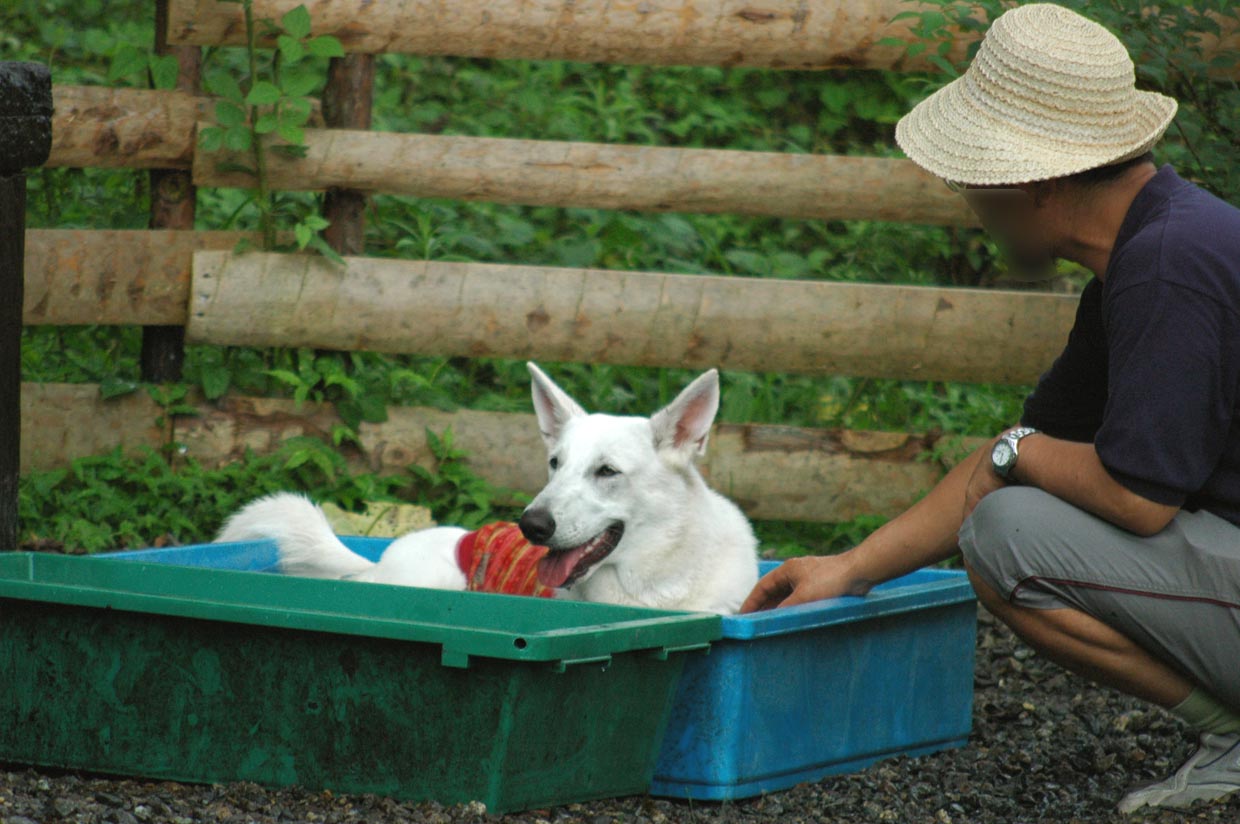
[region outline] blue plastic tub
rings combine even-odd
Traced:
[[[924,754],[966,744],[971,728],[976,611],[974,594],[963,572],[926,569],[877,587],[865,598],[846,597],[751,615],[723,618],[723,639],[713,643],[710,654],[687,659],[655,768],[652,794],[706,800],[743,798],[858,769],[888,756]],[[233,570],[276,571],[277,557],[274,542],[255,542],[119,552],[106,557]],[[391,540],[349,537],[343,541],[362,556],[376,560]],[[762,573],[777,566],[772,562],[762,562]]]
[[[923,754],[966,744],[971,729],[976,611],[974,594],[964,572],[925,569],[875,588],[867,598],[846,597],[756,614],[723,618],[723,639],[713,643],[710,656],[686,663],[650,791],[657,795],[708,800],[742,798],[857,769],[889,756]],[[763,573],[777,565],[764,561]]]

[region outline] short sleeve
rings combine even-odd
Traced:
[[[1107,398],[1107,351],[1106,338],[1102,323],[1102,283],[1095,278],[1087,284],[1080,297],[1074,323],[1064,350],[1047,372],[1042,375],[1033,391],[1026,400],[1021,418],[1021,425],[1033,427],[1053,437],[1080,442],[1092,442],[1102,422]]]
[[[1227,444],[1235,400],[1236,363],[1227,348],[1233,337],[1233,315],[1215,300],[1191,288],[1161,280],[1147,280],[1107,297],[1104,312],[1108,343],[1109,397],[1095,444],[1101,462],[1117,481],[1133,492],[1157,503],[1180,506],[1190,494],[1200,490],[1217,466]]]

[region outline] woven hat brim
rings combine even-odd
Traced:
[[[1118,120],[1105,141],[1067,139],[1030,130],[996,116],[965,94],[965,77],[960,77],[925,99],[896,124],[896,142],[909,158],[934,175],[961,184],[982,186],[1011,185],[1062,177],[1139,156],[1156,144],[1173,120],[1178,105],[1174,99],[1155,92],[1136,91],[1131,110]]]

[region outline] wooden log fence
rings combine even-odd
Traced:
[[[53,88],[54,107],[52,145],[47,167],[78,168],[190,169],[193,163],[196,124],[214,118],[214,99],[181,90],[155,90],[57,84]],[[321,126],[325,122],[317,100],[313,105],[310,124]]]
[[[941,477],[944,465],[934,458],[941,447],[956,455],[980,445],[981,439],[959,439],[946,445],[940,436],[743,424],[717,424],[701,467],[713,486],[735,500],[752,518],[835,522],[865,514],[894,515],[906,508]],[[186,456],[209,467],[244,460],[246,453],[267,454],[291,437],[308,436],[329,440],[331,428],[340,422],[331,407],[279,399],[228,396],[216,404],[197,402],[198,415],[175,417],[162,428],[154,424],[161,411],[144,392],[104,401],[94,385],[24,384],[22,471],[60,467],[76,456],[103,452],[118,446],[131,455],[175,441]],[[390,409],[387,423],[361,425],[361,448],[345,450],[353,470],[397,474],[412,464],[434,466],[425,431],[452,429],[456,443],[468,452],[470,468],[497,486],[533,495],[545,481],[545,450],[532,414],[399,407]]]
[[[287,190],[323,190],[338,188],[350,191],[528,204],[665,211],[716,212],[827,220],[875,220],[959,226],[977,226],[973,213],[937,180],[906,159],[756,152],[315,129],[307,130],[307,159],[270,158],[272,186]],[[253,186],[252,178],[220,167],[239,158],[225,153],[195,153],[195,123],[213,116],[211,99],[182,92],[60,85],[54,88],[53,148],[47,166],[193,170],[196,186]],[[311,123],[323,123],[323,115],[317,113]]]
[[[26,281],[22,319],[26,325],[183,325],[187,322],[190,270],[193,252],[198,249],[232,249],[242,237],[254,237],[241,232],[203,232],[168,230],[27,230]]]
[[[54,106],[52,150],[47,166],[54,167],[136,168],[141,169],[190,168],[194,149],[194,123],[213,117],[211,99],[179,91],[57,85],[53,89]]]
[[[369,132],[373,53],[386,52],[651,64],[921,70],[929,65],[882,38],[913,39],[909,21],[890,22],[916,0],[683,0],[634,3],[465,0],[449,5],[412,0],[357,5],[353,0],[307,0],[316,34],[335,34],[350,55],[332,62],[322,113],[307,133],[307,158],[271,158],[273,189],[328,191],[332,246],[348,255],[345,268],[306,255],[231,254],[240,232],[192,232],[193,186],[251,186],[249,178],[220,169],[231,157],[196,152],[196,124],[212,120],[214,101],[196,94],[197,45],[238,44],[242,35],[239,6],[210,0],[156,0],[160,50],[175,49],[182,66],[176,92],[56,85],[50,166],[153,169],[151,231],[27,231],[22,324],[118,324],[181,329],[189,342],[475,356],[962,381],[1030,383],[1057,355],[1073,319],[1076,298],[1065,295],[427,261],[362,259],[364,202],[371,193],[567,207],[720,213],[828,220],[871,220],[976,226],[963,202],[907,160]],[[899,512],[941,477],[940,440],[932,436],[729,424],[717,426],[704,469],[716,487],[739,502],[751,517],[825,521]],[[121,445],[126,450],[182,444],[187,455],[211,466],[272,450],[293,434],[327,438],[338,420],[330,407],[234,396],[198,405],[198,415],[167,418],[144,392],[104,401],[96,386],[22,385],[21,469],[47,468]],[[542,484],[543,447],[531,415],[393,408],[386,424],[362,424],[360,448],[345,448],[353,468],[388,473],[433,461],[424,432],[451,428],[475,470],[493,483],[530,494]],[[277,18],[303,0],[255,0],[255,16]],[[1227,29],[1222,47],[1240,40]]]
[[[1030,383],[1048,366],[1063,345],[1075,314],[1076,296],[991,290],[938,288],[433,261],[348,258],[344,268],[316,256],[202,251],[195,253],[187,337],[190,342],[250,346],[301,346],[330,349],[590,362],[669,367],[676,366],[938,380]]]
[[[286,190],[322,190],[340,186],[375,193],[567,207],[720,213],[828,220],[858,219],[966,226],[978,225],[968,206],[937,179],[906,159],[702,149],[690,149],[590,143],[333,130],[307,130],[307,157],[300,159],[273,157],[268,164],[268,179],[274,188]],[[255,181],[246,173],[228,169],[241,159],[229,153],[197,153],[193,179],[198,186],[252,187]]]
[[[522,0],[457,0],[451,3],[416,0],[358,4],[355,0],[306,0],[317,34],[334,34],[348,51],[363,53],[393,52],[485,58],[554,59],[630,64],[740,66],[791,69],[855,68],[922,71],[935,68],[927,59],[932,50],[910,58],[904,46],[884,43],[885,38],[913,41],[913,20],[891,21],[899,12],[926,8],[916,0],[652,0],[620,4],[606,0],[563,0],[533,3]],[[208,0],[172,0],[169,42],[203,45],[239,44],[244,36],[240,6]],[[1207,55],[1240,48],[1234,17],[1221,17],[1222,38],[1202,38]],[[255,0],[254,16],[276,19],[303,0]],[[976,33],[962,33],[953,40],[949,59],[960,61]]]

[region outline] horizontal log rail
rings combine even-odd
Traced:
[[[736,501],[751,518],[836,522],[865,514],[894,515],[906,508],[937,481],[945,467],[930,458],[939,443],[939,436],[776,426],[717,424],[701,467],[713,486]],[[339,421],[331,407],[283,400],[228,396],[216,403],[198,402],[198,415],[175,417],[161,428],[154,424],[162,410],[143,392],[104,401],[96,385],[24,384],[22,471],[63,467],[76,458],[120,448],[132,454],[173,441],[184,447],[184,455],[211,467],[244,459],[247,449],[263,455],[293,436],[311,436],[330,441],[331,428]],[[396,474],[411,464],[434,466],[425,432],[452,429],[455,443],[467,452],[470,468],[495,485],[531,495],[545,482],[545,451],[533,415],[463,410],[452,412],[424,408],[392,407],[386,423],[361,425],[361,448],[345,448],[353,470]],[[964,439],[962,450],[978,445],[980,439]]]
[[[184,325],[187,320],[192,255],[197,249],[232,249],[246,233],[167,230],[46,230],[27,230],[23,321],[25,325]]]
[[[630,64],[748,66],[787,69],[857,68],[920,71],[934,68],[927,58],[934,48],[910,58],[904,46],[882,42],[888,37],[912,43],[914,20],[892,21],[898,13],[925,9],[917,0],[648,0],[623,4],[604,0],[455,0],[451,3],[416,0],[359,3],[354,0],[305,0],[317,33],[337,36],[347,51],[361,53],[405,53],[489,58],[554,59]],[[171,0],[168,42],[199,45],[239,45],[245,36],[240,5],[213,0]],[[1235,16],[1221,16],[1222,38],[1203,36],[1203,50],[1207,57],[1240,47]],[[254,17],[277,19],[304,0],[255,0]],[[977,33],[967,32],[954,41],[948,58],[960,61]],[[1240,76],[1240,67],[1232,68],[1231,77]]]
[[[196,122],[213,116],[212,100],[183,92],[65,85],[56,85],[53,89],[54,107],[52,148],[48,166],[79,168],[189,168],[192,163]]]
[[[1062,348],[1074,318],[1076,296],[1057,294],[508,265],[350,257],[343,268],[317,256],[196,251],[186,340],[219,345],[282,346],[479,357],[498,357],[670,367],[717,367],[744,370],[1018,384],[1032,383]]]
[[[869,220],[965,226],[978,225],[965,201],[907,159],[680,148],[341,130],[308,130],[306,158],[271,157],[268,163],[268,186],[281,190],[321,190],[337,187],[377,193],[534,205],[656,211],[723,213],[830,220]],[[194,163],[194,185],[248,187],[256,185],[255,178],[235,168],[248,160],[231,153],[197,153]]]

